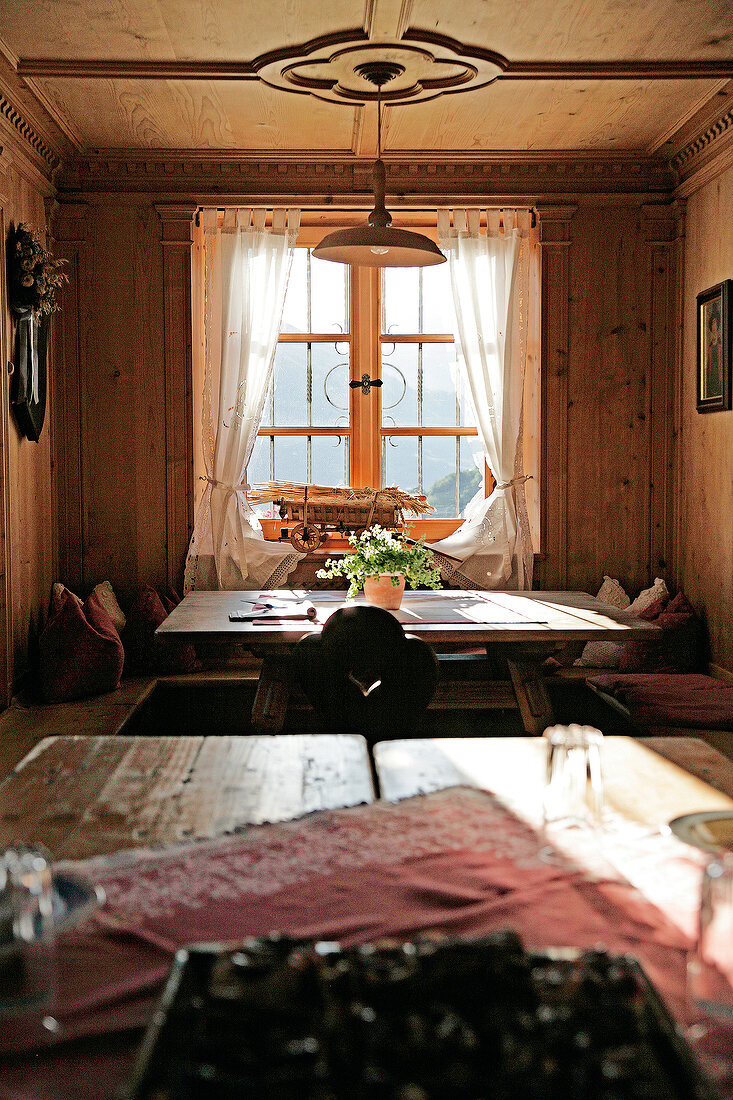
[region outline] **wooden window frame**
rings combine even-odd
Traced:
[[[339,336],[338,342],[350,346],[350,381],[359,381],[365,373],[372,379],[381,379],[381,348],[383,343],[453,343],[455,339],[443,334],[382,335],[381,330],[381,268],[351,267],[348,289],[349,332]],[[339,433],[349,438],[350,483],[355,487],[382,485],[382,440],[388,436],[414,437],[418,436],[477,437],[477,428],[453,426],[428,427],[420,425],[384,428],[381,422],[379,402],[366,399],[359,387],[349,389],[349,426]],[[453,533],[464,521],[460,518],[435,519],[412,517],[405,521],[414,537],[424,536],[430,541],[437,541]],[[333,428],[312,427],[305,431],[302,426],[270,427],[263,425],[257,434],[263,436],[326,436],[335,434]],[[332,334],[289,333],[279,336],[279,342],[304,344],[321,342],[334,343]],[[314,247],[329,228],[324,224],[317,227],[301,227],[296,247]],[[282,525],[278,519],[261,519],[262,528],[266,539],[279,540]],[[484,469],[484,492],[487,497],[496,483],[486,463]],[[336,549],[346,541],[330,534],[328,546]],[[427,226],[423,231],[437,238],[437,230]],[[360,323],[363,317],[373,317],[373,323]]]

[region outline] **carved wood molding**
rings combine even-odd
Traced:
[[[535,80],[612,79],[649,80],[733,78],[733,59],[690,60],[684,59],[651,60],[633,59],[584,60],[580,59],[563,61],[540,59],[513,61],[491,48],[474,46],[441,33],[409,26],[401,35],[387,41],[372,41],[363,27],[338,31],[245,60],[96,59],[22,58],[16,67],[20,77],[61,77],[67,79],[129,79],[168,80],[172,79],[259,80],[292,91],[331,95],[339,79],[335,74],[314,73],[312,66],[329,65],[350,51],[364,50],[387,57],[388,52],[402,49],[414,54],[441,53],[429,59],[440,69],[448,62],[456,66],[455,73],[444,72],[448,83],[430,94],[460,91],[494,79]],[[375,93],[367,87],[342,88],[335,96],[365,103]],[[385,99],[398,100],[422,95],[409,78],[401,90],[385,91]],[[475,71],[467,81],[467,70]],[[303,72],[292,78],[302,66]]]
[[[40,159],[47,174],[56,169],[60,163],[60,158],[28,122],[20,111],[7,97],[0,93],[0,115],[9,124],[25,146],[35,154],[34,161]]]
[[[56,178],[60,192],[145,192],[211,199],[215,195],[232,200],[298,200],[360,208],[370,201],[372,189],[372,161],[337,152],[316,157],[305,150],[284,154],[182,151],[178,153],[111,150],[68,160]],[[385,156],[387,193],[393,206],[452,200],[454,196],[529,195],[580,193],[671,193],[677,180],[664,160],[658,157],[636,157],[630,154],[493,153],[438,157],[413,153]]]
[[[732,108],[713,123],[676,153],[671,162],[671,166],[676,170],[682,172],[690,162],[733,128],[733,108]]]
[[[731,108],[687,142],[671,159],[670,166],[677,175],[679,180],[676,193],[680,198],[686,198],[695,190],[733,165],[733,108]]]
[[[181,177],[187,171],[204,185],[209,176],[217,184],[219,175],[248,175],[252,163],[259,162],[256,170],[267,176],[270,169],[260,167],[265,153],[214,153],[200,161],[195,150],[170,155],[159,150],[136,151],[117,164],[114,152],[104,153],[106,167],[91,157],[77,156],[80,140],[70,121],[59,116],[55,105],[36,81],[46,78],[83,79],[261,81],[275,88],[341,102],[365,103],[375,98],[376,90],[357,72],[364,59],[382,58],[396,62],[402,73],[381,92],[385,102],[407,102],[468,91],[494,81],[633,80],[732,80],[733,59],[688,60],[672,59],[657,61],[629,59],[555,61],[542,59],[514,61],[489,48],[463,42],[435,31],[408,25],[410,5],[403,2],[392,36],[372,36],[369,24],[341,30],[264,53],[248,60],[217,60],[24,58],[12,66],[0,59],[0,111],[52,172],[62,157],[73,157],[64,173],[100,183],[104,174],[111,177],[107,186],[136,191],[134,180],[149,179],[158,190],[165,175],[175,192],[182,192]],[[627,166],[619,168],[624,159],[595,153],[589,158],[568,155],[527,161],[514,154],[504,156],[501,168],[520,181],[525,167],[533,175],[545,172],[551,185],[560,175],[580,172],[578,191],[590,190],[588,162],[595,161],[598,176],[608,174],[609,190],[668,190],[695,171],[695,166],[733,125],[731,111],[676,151],[670,165],[663,158],[629,156]],[[282,175],[282,163],[311,160],[309,150],[279,154],[274,172]],[[336,172],[344,155],[321,154]],[[323,193],[306,173],[306,195]],[[414,161],[410,168],[422,173],[423,161],[405,152]],[[566,180],[559,180],[559,191],[567,192]],[[300,194],[300,189],[289,183],[290,194]],[[631,162],[636,164],[637,179],[632,178]],[[232,168],[232,158],[240,160],[239,168]],[[219,168],[204,168],[218,159]],[[690,131],[682,127],[680,141]],[[673,138],[664,145],[671,151]]]
[[[71,151],[72,147],[63,131],[47,108],[27,85],[19,78],[13,61],[0,50],[0,126],[14,139],[16,149],[26,156],[28,164],[48,178],[59,165],[63,157]]]
[[[190,203],[182,204],[172,204],[156,203],[155,207],[162,224],[162,241],[163,247],[178,246],[190,250],[192,241],[192,223],[199,204]]]

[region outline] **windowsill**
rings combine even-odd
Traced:
[[[457,529],[463,521],[459,519],[433,520],[422,520],[406,521],[402,528],[413,538],[424,537],[427,542],[434,542],[447,537]],[[281,524],[279,520],[267,519],[262,519],[261,524],[264,537],[269,541],[289,542],[289,537],[281,538],[281,527],[284,526],[289,531],[293,530],[294,524]],[[344,550],[349,550],[350,546],[348,538],[335,533],[329,533],[327,541],[320,549],[313,552],[327,554],[333,551]]]

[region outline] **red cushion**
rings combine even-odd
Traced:
[[[668,673],[694,673],[706,667],[705,634],[703,624],[681,591],[672,599],[664,595],[637,617],[654,623],[663,631],[663,635],[653,641],[634,641],[626,643],[619,664],[619,673],[663,672]]]
[[[733,686],[708,675],[700,674],[666,674],[662,673],[626,674],[617,673],[592,677],[588,682],[612,695],[628,707],[632,721],[642,725],[660,725],[707,729],[733,730]]]
[[[63,589],[60,595],[53,595],[49,619],[39,639],[40,682],[43,698],[48,702],[60,702],[113,690],[119,686],[124,660],[124,652],[121,640],[109,616],[96,595],[92,593],[84,604],[69,590]]]
[[[155,640],[155,632],[180,600],[176,593],[169,590],[161,596],[154,588],[146,586],[136,596],[127,614],[127,621],[122,636],[125,654],[125,672],[166,673],[189,672],[201,668],[193,645],[173,642],[161,643]]]

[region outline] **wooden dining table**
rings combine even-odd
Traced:
[[[419,591],[406,593],[399,611],[392,612],[408,633],[421,638],[442,651],[459,650],[468,646],[484,646],[487,652],[505,658],[524,729],[529,734],[539,734],[554,721],[552,705],[545,686],[542,661],[571,642],[651,640],[660,634],[658,626],[638,619],[583,592]],[[252,713],[253,728],[267,733],[281,730],[292,684],[287,655],[301,637],[319,633],[330,615],[339,608],[364,602],[362,596],[347,601],[345,592],[275,590],[250,592],[195,591],[187,594],[156,631],[157,643],[185,642],[217,648],[221,652],[242,645],[265,657]],[[254,607],[274,604],[277,608],[258,618]],[[302,618],[304,607],[314,608],[313,619]],[[301,613],[301,618],[287,618],[291,614]],[[278,604],[283,617],[276,617]]]
[[[491,791],[535,828],[542,824],[543,791],[546,779],[547,743],[545,738],[440,738],[384,741],[374,745],[373,754],[381,797],[391,802],[456,786],[468,786]],[[664,828],[671,820],[686,814],[716,810],[733,810],[733,762],[702,740],[692,737],[633,738],[624,736],[606,736],[601,743],[604,804],[609,811],[626,820],[654,829]]]
[[[537,859],[546,742],[541,738],[476,738],[380,742],[373,750],[383,798],[374,799],[366,744],[356,736],[225,737],[48,737],[0,785],[0,839],[40,839],[57,850],[65,872],[87,876],[106,895],[105,905],[82,925],[65,931],[58,943],[60,1033],[40,1049],[21,1041],[0,1073],[1,1100],[110,1100],[132,1072],[134,1054],[176,950],[188,942],[234,941],[271,932],[356,943],[384,937],[415,938],[426,928],[473,936],[512,926],[528,941],[594,950],[601,939],[615,952],[634,951],[670,1002],[671,1010],[683,1012],[685,945],[690,942],[701,863],[686,858],[704,854],[663,835],[660,827],[677,814],[712,809],[733,810],[733,762],[695,738],[604,738],[603,757],[607,804],[632,832],[611,839],[623,882],[571,867],[550,867]],[[722,1083],[720,1097],[733,1100],[733,1050],[728,1033],[714,1030],[702,1052]]]
[[[243,826],[290,820],[311,812],[373,802],[374,794],[369,756],[364,738],[354,735],[324,735],[179,737],[119,736],[51,736],[41,741],[0,785],[0,848],[16,843],[42,843],[56,859],[79,859],[139,846],[149,846],[223,835]]]

